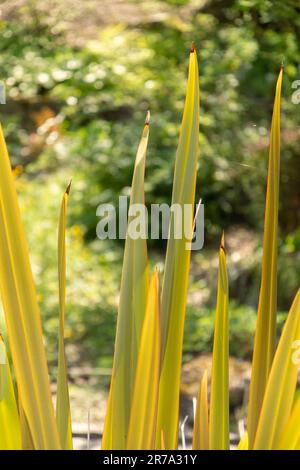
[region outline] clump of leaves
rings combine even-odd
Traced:
[[[175,221],[171,215],[167,251],[161,291],[159,271],[149,274],[146,240],[133,239],[127,234],[124,256],[114,360],[102,445],[102,449],[175,449],[178,445],[178,429],[181,357],[191,251],[186,248],[192,237],[185,234],[182,239],[175,238]],[[66,261],[65,234],[68,187],[63,196],[59,224],[58,249],[59,301],[60,308],[58,387],[56,420],[52,403],[38,304],[12,173],[2,131],[0,135],[0,286],[18,394],[16,401],[4,344],[1,338],[1,373],[0,422],[3,429],[0,442],[2,448],[72,449],[71,420],[67,380],[67,367],[64,346],[64,322],[66,279],[65,273]],[[292,305],[277,347],[275,343],[277,272],[277,249],[280,143],[280,103],[282,76],[281,69],[277,83],[272,122],[266,204],[263,262],[248,414],[248,428],[239,445],[240,449],[300,449],[300,396],[294,405],[298,366],[292,357],[293,349],[300,336],[300,289]],[[229,295],[224,234],[220,243],[218,288],[215,327],[210,404],[207,392],[207,372],[201,379],[194,424],[193,449],[229,449],[229,352],[228,341]],[[172,202],[181,205],[195,203],[199,128],[199,92],[197,54],[194,45],[190,51],[189,70],[186,98],[176,158]],[[144,178],[149,129],[149,115],[147,115],[135,162],[130,203],[144,203]],[[191,213],[189,222],[192,236],[193,220]]]

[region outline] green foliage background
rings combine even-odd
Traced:
[[[129,195],[135,152],[146,110],[151,109],[152,120],[146,179],[146,203],[170,202],[175,152],[185,92],[188,53],[191,42],[195,41],[199,55],[201,94],[201,118],[199,175],[197,192],[205,204],[206,245],[204,251],[193,256],[191,292],[203,292],[201,299],[189,301],[185,346],[186,355],[210,348],[215,300],[216,266],[211,262],[221,231],[242,226],[251,233],[255,242],[252,256],[229,264],[233,302],[231,306],[231,353],[244,357],[249,356],[255,321],[255,312],[258,293],[269,130],[276,77],[283,61],[285,68],[282,108],[282,161],[280,227],[281,231],[279,265],[279,309],[286,310],[298,287],[300,274],[299,105],[292,104],[293,82],[300,79],[300,9],[297,0],[220,0],[118,1],[135,13],[120,23],[104,9],[110,2],[73,2],[75,21],[68,21],[67,11],[46,7],[44,1],[22,1],[15,10],[7,1],[2,2],[0,54],[1,79],[6,83],[7,103],[0,110],[8,145],[15,170],[22,208],[30,245],[35,276],[38,286],[44,325],[50,360],[55,358],[58,314],[56,259],[57,219],[62,191],[72,177],[73,181],[70,203],[68,274],[69,279],[66,333],[70,344],[80,345],[81,355],[102,365],[109,364],[112,352],[123,244],[96,240],[96,207],[103,202],[115,202],[120,194]],[[163,244],[151,244],[153,260],[162,260]]]

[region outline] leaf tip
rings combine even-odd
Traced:
[[[220,250],[221,248],[225,253],[225,239],[224,230],[223,230],[221,238],[220,246]]]
[[[194,53],[196,51],[195,42],[193,41],[190,49],[190,53]]]
[[[149,126],[150,124],[150,110],[147,110],[145,122],[145,126]]]
[[[65,191],[65,193],[69,195],[71,187],[72,181],[72,179],[71,179]]]

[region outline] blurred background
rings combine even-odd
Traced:
[[[62,192],[72,177],[72,186],[69,209],[68,250],[68,277],[66,331],[67,351],[72,383],[81,389],[73,395],[73,404],[90,401],[95,417],[105,402],[93,403],[95,386],[107,385],[111,366],[124,241],[101,241],[96,239],[96,208],[100,203],[117,201],[119,195],[129,195],[135,154],[146,111],[150,107],[152,117],[146,175],[146,203],[170,203],[175,154],[185,94],[189,47],[194,40],[198,51],[201,93],[200,150],[197,195],[205,203],[205,243],[203,251],[193,252],[184,345],[183,390],[183,414],[189,397],[195,395],[202,368],[210,361],[216,292],[218,247],[221,231],[225,229],[230,285],[231,409],[235,414],[244,401],[244,386],[249,374],[259,286],[269,133],[276,80],[282,62],[285,69],[282,104],[282,153],[280,207],[279,278],[278,302],[280,326],[299,285],[300,273],[300,96],[295,96],[300,78],[300,9],[298,0],[90,0],[81,1],[70,0],[1,0],[0,5],[0,78],[5,84],[6,104],[0,106],[1,118],[15,174],[22,211],[30,246],[34,274],[37,285],[51,375],[55,376],[58,324],[57,223]],[[152,263],[164,260],[165,242],[149,243]],[[81,412],[78,404],[78,422],[86,419],[86,408]]]

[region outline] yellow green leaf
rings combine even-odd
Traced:
[[[113,381],[113,377],[111,377],[111,380],[106,409],[105,421],[104,426],[103,433],[101,441],[101,449],[104,450],[108,449],[112,449],[112,431],[113,433],[112,426],[112,397]]]
[[[123,264],[116,336],[114,360],[109,401],[103,434],[102,449],[125,449],[128,435],[128,429],[131,406],[141,332],[145,313],[148,284],[148,262],[146,238],[139,237],[134,239],[127,230]],[[150,113],[148,112],[137,153],[133,177],[129,210],[128,225],[137,217],[130,212],[133,204],[144,204],[144,178],[147,146],[148,142]]]
[[[0,450],[19,450],[22,448],[21,443],[21,433],[19,417],[11,375],[10,369],[6,352],[6,348],[1,335],[0,336],[0,430],[1,428],[0,437]]]
[[[164,433],[162,429],[161,431],[161,450],[166,450],[165,441]]]
[[[245,432],[240,440],[239,444],[238,445],[237,450],[248,450],[248,434],[249,433]]]
[[[228,305],[228,281],[225,250],[224,245],[224,234],[221,241],[219,256],[219,270],[218,283],[217,302],[214,335],[211,388],[210,405],[209,438],[209,444],[210,450],[225,450],[229,449],[229,360]]]
[[[300,338],[300,288],[290,310],[282,332],[280,340],[275,354],[266,389],[260,415],[254,443],[254,449],[274,449],[278,445],[280,437],[290,415],[293,403],[297,381],[298,365],[293,359],[293,343]]]
[[[273,112],[270,140],[268,175],[265,213],[262,269],[257,322],[254,345],[248,414],[248,421],[249,447],[252,448],[254,442],[257,425],[268,378],[272,364],[275,348],[276,323],[277,305],[277,259],[278,225],[279,185],[280,161],[280,109],[281,91],[283,70],[281,69],[277,82]]]
[[[34,443],[35,449],[60,449],[60,444],[54,414],[45,352],[37,297],[29,260],[28,248],[17,199],[17,194],[2,130],[1,127],[0,132],[0,289],[4,310],[10,347],[18,388],[22,397],[22,403],[28,422]]]
[[[209,450],[209,431],[208,408],[207,385],[207,371],[205,370],[202,378],[200,384],[194,422],[193,437],[192,446],[193,450]]]
[[[70,183],[64,193],[62,200],[59,219],[58,242],[58,267],[59,289],[59,329],[58,362],[57,392],[56,411],[56,420],[62,448],[66,450],[72,449],[72,437],[71,414],[69,396],[68,384],[67,365],[65,353],[64,338],[65,301],[66,295],[66,243],[65,238],[66,228],[67,206],[70,188]]]
[[[22,405],[22,401],[20,395],[20,393],[18,393],[18,405],[20,421],[21,432],[22,450],[34,450],[34,445],[32,437],[26,416]]]
[[[280,438],[278,446],[276,446],[276,449],[283,450],[300,450],[300,397],[299,395],[293,407],[292,412],[287,422],[282,431],[281,438]]]
[[[140,344],[132,404],[127,444],[127,449],[154,449],[156,423],[158,390],[160,371],[160,326],[159,303],[159,275],[157,271],[153,274],[150,282],[147,305]]]
[[[156,448],[161,449],[161,432],[163,431],[165,439],[165,445],[167,449],[177,449],[178,437],[179,409],[180,375],[183,337],[190,259],[190,246],[191,234],[185,234],[180,238],[175,238],[175,230],[178,222],[172,211],[170,219],[170,227],[162,289],[162,368],[159,393],[158,414],[156,442]],[[192,47],[190,54],[187,90],[179,141],[176,156],[172,201],[172,205],[176,204],[183,210],[184,204],[194,207],[198,152],[199,126],[199,82],[196,49]],[[193,214],[186,213],[186,225],[192,232],[193,222]]]

